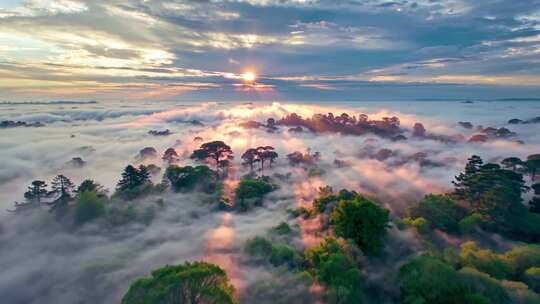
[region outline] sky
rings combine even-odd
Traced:
[[[68,100],[268,100],[337,101],[374,100],[540,98],[540,1],[458,0],[438,1],[434,0],[400,1],[370,0],[203,0],[196,1],[135,0],[0,0],[0,101]]]

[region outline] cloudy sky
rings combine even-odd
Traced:
[[[200,0],[196,1],[144,0],[0,0],[0,100],[96,99],[101,100],[342,100],[440,98],[540,98],[540,0],[506,1],[438,0]]]

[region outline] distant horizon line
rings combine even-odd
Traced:
[[[205,100],[153,100],[135,99],[131,100],[127,99],[114,99],[92,100],[80,100],[76,99],[70,100],[56,100],[34,101],[0,101],[0,105],[46,105],[93,104],[97,104],[105,102],[190,102],[216,102],[220,103],[225,102],[241,102],[248,103],[271,102],[300,102],[304,103],[308,102],[317,103],[346,102],[408,102],[412,101],[427,102],[433,101],[454,102],[464,102],[468,103],[481,102],[494,102],[517,101],[540,101],[540,97],[517,97],[515,98],[433,98],[407,98],[385,99],[374,99],[336,100],[311,100],[305,99],[275,100],[258,100],[240,99],[236,100],[232,99],[216,100],[209,99]]]

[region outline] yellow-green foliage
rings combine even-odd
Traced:
[[[499,279],[514,280],[524,280],[525,272],[528,268],[540,266],[540,246],[534,245],[526,245],[517,247],[503,254],[498,254],[488,249],[479,249],[474,241],[462,243],[461,248],[460,256],[464,265],[472,267],[489,274],[495,278]]]
[[[413,258],[399,269],[399,278],[400,284],[403,294],[403,303],[408,304],[428,303],[431,304],[444,304],[471,303],[467,301],[470,295],[467,291],[467,286],[462,281],[459,273],[449,265],[433,257],[427,256],[419,256]]]
[[[421,217],[415,218],[415,219],[407,217],[408,218],[404,218],[402,222],[406,225],[417,229],[419,233],[424,233],[428,231],[429,229],[429,224],[427,220],[425,218]]]
[[[503,261],[499,255],[495,253],[488,249],[482,249],[478,248],[475,242],[471,241],[462,244],[461,249],[460,256],[464,265],[472,267],[477,269],[483,272],[487,273],[493,277],[499,279],[503,279],[509,277],[510,273],[510,270],[507,264]]]

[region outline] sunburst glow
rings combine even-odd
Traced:
[[[242,79],[246,82],[254,82],[256,80],[257,76],[254,71],[248,71],[243,74],[242,75]]]

